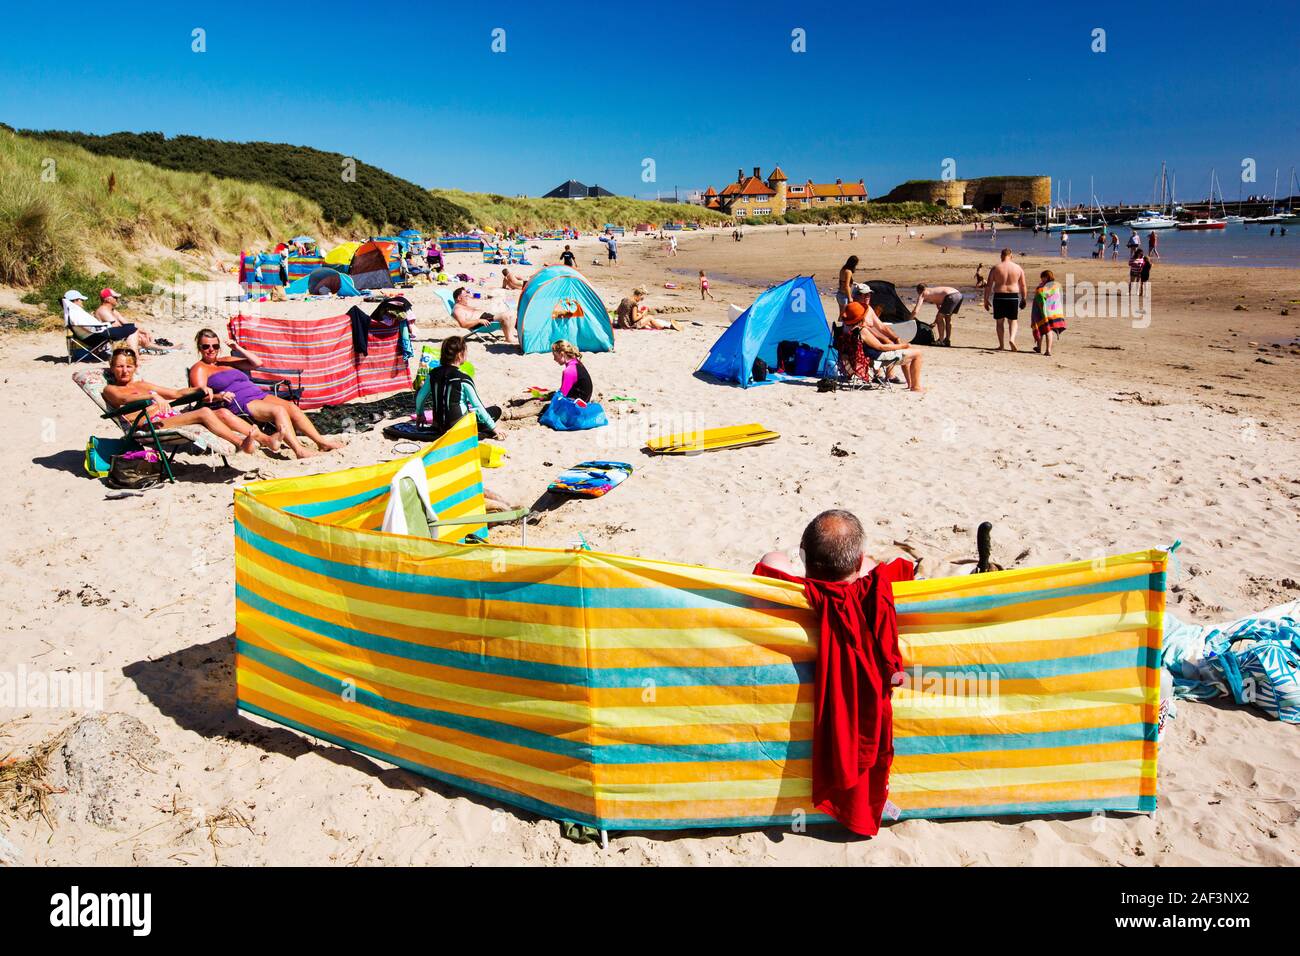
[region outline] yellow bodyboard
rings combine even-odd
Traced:
[[[687,454],[766,443],[779,438],[779,434],[758,423],[678,433],[655,438],[647,442],[647,448],[652,452],[662,454]]]

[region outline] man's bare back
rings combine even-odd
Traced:
[[[1025,276],[1022,268],[1014,261],[1007,259],[997,263],[990,271],[987,282],[987,287],[990,293],[1016,293],[1022,296],[1026,294]]]
[[[920,297],[922,302],[937,305],[942,304],[944,299],[949,295],[955,294],[959,292],[957,288],[942,286],[927,287],[925,291]]]

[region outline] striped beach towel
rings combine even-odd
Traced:
[[[360,397],[385,394],[411,387],[408,360],[400,352],[400,337],[396,328],[385,334],[372,328],[367,356],[359,356],[354,352],[350,319],[346,314],[315,319],[270,318],[239,315],[229,321],[229,333],[232,340],[258,356],[266,366],[277,368],[302,368],[303,394],[299,404],[305,409],[344,404]]]
[[[353,472],[247,485],[235,491],[237,684],[240,709],[372,757],[543,816],[609,829],[792,826],[830,821],[811,808],[811,754],[816,623],[798,584],[729,571],[594,552],[451,543],[375,532],[385,501],[381,490],[404,459]],[[1148,552],[1103,561],[912,584],[897,589],[904,653],[917,683],[897,694],[893,799],[907,817],[937,817],[1100,810],[1151,811],[1155,804],[1155,721],[1164,553]],[[424,452],[435,510],[473,509],[478,470],[471,419]],[[991,703],[932,676],[954,678],[959,667],[996,674],[1000,693]]]
[[[1033,337],[1036,343],[1049,331],[1060,333],[1066,330],[1063,290],[1059,282],[1051,281],[1038,286],[1032,304],[1031,317]]]

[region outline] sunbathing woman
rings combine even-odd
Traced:
[[[627,329],[682,330],[680,324],[673,320],[652,317],[647,314],[647,307],[642,304],[648,293],[644,287],[638,286],[632,290],[631,296],[622,299],[617,309],[613,324],[615,328]]]
[[[171,428],[192,424],[200,425],[218,437],[235,445],[243,452],[251,453],[260,445],[271,445],[273,440],[254,427],[241,422],[242,427],[230,427],[213,408],[202,407],[183,412],[173,409],[169,403],[192,393],[194,389],[178,390],[156,385],[137,378],[138,358],[134,349],[123,347],[114,351],[110,363],[109,372],[112,383],[104,388],[102,394],[107,406],[115,409],[141,399],[153,398],[153,405],[149,410],[148,417],[155,427]],[[206,387],[201,390],[211,399],[212,391]]]
[[[343,442],[322,437],[303,411],[292,403],[270,395],[250,380],[244,369],[258,368],[260,361],[244,350],[242,357],[220,355],[221,343],[215,332],[205,328],[196,335],[196,342],[201,358],[189,371],[190,385],[214,391],[224,404],[224,411],[234,416],[245,415],[259,422],[273,423],[277,429],[277,436],[287,443],[297,458],[309,458],[318,452],[303,446],[299,436],[306,436],[322,451],[331,451],[343,447]]]

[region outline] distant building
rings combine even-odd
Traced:
[[[580,199],[615,196],[615,194],[597,185],[587,186],[575,180],[569,180],[545,194],[542,198]]]
[[[737,218],[748,218],[781,215],[789,211],[823,208],[828,206],[867,202],[868,196],[863,179],[847,184],[841,179],[829,184],[814,183],[810,180],[802,183],[791,183],[778,165],[764,181],[760,167],[753,167],[753,175],[746,177],[740,169],[735,182],[727,184],[720,192],[709,186],[703,197],[703,206]]]
[[[1051,178],[1042,176],[1003,176],[960,180],[913,180],[899,185],[877,201],[888,203],[919,201],[952,208],[969,205],[982,212],[995,211],[1005,206],[1026,210],[1051,204]]]

